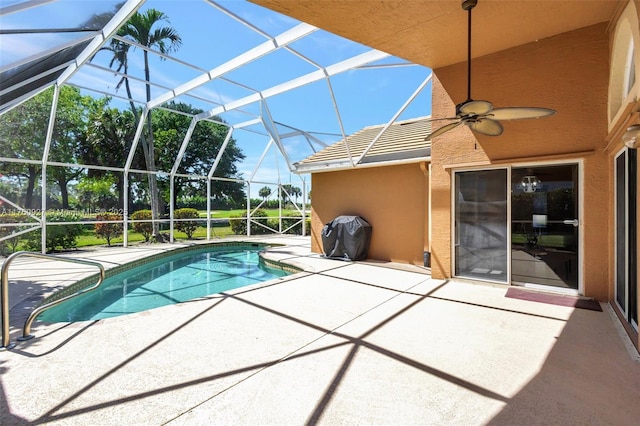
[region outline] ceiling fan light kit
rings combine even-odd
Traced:
[[[471,22],[472,10],[477,4],[477,0],[462,0],[462,9],[468,12],[468,26],[467,77],[467,99],[456,106],[456,116],[438,120],[449,120],[454,121],[430,133],[424,140],[429,140],[446,132],[462,124],[466,125],[474,132],[489,136],[500,136],[503,132],[503,128],[499,120],[510,120],[539,118],[553,115],[556,111],[552,109],[535,107],[514,107],[494,108],[491,102],[483,100],[472,100],[471,95]]]

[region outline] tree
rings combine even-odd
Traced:
[[[259,196],[262,197],[266,202],[266,199],[270,196],[272,192],[270,188],[267,185],[259,190]]]
[[[163,22],[169,22],[168,18],[164,13],[154,9],[148,9],[145,13],[136,12],[125,25],[119,29],[118,34],[122,37],[128,39],[145,47],[158,49],[161,53],[166,54],[179,48],[182,42],[181,38],[174,28],[167,26],[161,26]],[[117,40],[111,43],[110,49],[114,56],[111,62],[111,66],[117,64],[119,70],[123,69],[125,73],[123,80],[127,88],[127,94],[131,99],[131,93],[127,76],[128,68],[129,44]],[[151,110],[147,118],[147,132],[146,137],[141,139],[148,171],[155,172],[156,170],[153,128]],[[159,212],[159,197],[156,174],[150,173],[148,177],[149,189],[153,222],[153,234],[158,236],[158,225],[157,220]],[[148,51],[143,48],[144,72],[146,84],[146,98],[147,102],[151,100],[150,71],[148,55]],[[136,108],[131,101],[132,112],[137,116]]]
[[[49,160],[53,161],[73,164],[78,162],[80,151],[81,141],[85,139],[89,117],[92,111],[99,110],[105,101],[104,99],[97,100],[90,96],[82,96],[79,89],[69,86],[62,86],[60,92],[56,113]],[[69,183],[81,175],[83,169],[65,166],[57,166],[47,168],[47,175],[49,179],[57,184],[60,190],[62,209],[69,209],[69,198],[68,187]]]
[[[41,160],[46,136],[47,126],[51,109],[53,89],[49,89],[30,99],[15,108],[0,116],[0,151],[2,156],[22,160]],[[34,191],[41,175],[41,168],[39,164],[23,164],[11,162],[1,162],[0,167],[0,173],[22,184],[22,180],[26,178],[26,188],[20,193],[24,194],[23,206],[28,209],[35,207],[33,201]]]
[[[291,200],[291,196],[295,198],[295,202],[297,203],[297,197],[299,197],[302,193],[300,188],[299,187],[295,187],[290,184],[284,184],[280,186],[282,191],[281,195],[282,201],[286,203],[288,201],[286,200]]]
[[[81,162],[85,164],[96,164],[107,166],[121,167],[125,164],[136,130],[136,120],[133,113],[129,111],[121,111],[115,108],[109,108],[106,102],[103,109],[94,111],[90,116],[87,131],[85,137],[81,142],[80,151]],[[81,179],[81,183],[85,178],[92,179],[98,179],[109,178],[115,183],[117,195],[117,205],[124,208],[124,174],[105,170],[90,169]],[[134,156],[133,168],[139,169],[144,168],[144,160]],[[131,210],[132,197],[129,197],[129,210]]]
[[[0,152],[7,157],[25,160],[42,160],[53,98],[53,89],[48,89],[3,115],[0,121]],[[82,96],[77,88],[69,86],[61,86],[59,95],[48,160],[73,164],[77,162],[79,145],[85,134],[90,111],[98,108],[102,101],[88,96]],[[24,192],[24,208],[34,208],[33,196],[41,174],[41,165],[35,164],[7,163],[0,164],[0,173],[19,180],[26,179],[27,183]],[[80,168],[57,166],[48,168],[48,178],[59,186],[62,204],[62,208],[69,209],[68,183],[81,174]]]
[[[302,192],[300,188],[298,187],[293,187],[292,186],[290,195],[293,195],[295,199],[295,203],[297,204],[297,198],[302,195]]]
[[[78,192],[79,200],[83,207],[95,210],[104,210],[116,208],[117,201],[115,195],[113,194],[114,180],[112,176],[106,176],[85,177],[81,179],[76,188]]]
[[[208,121],[201,121],[195,127],[183,158],[177,171],[180,174],[190,174],[204,176],[208,174],[221,148],[228,130],[228,126]],[[153,118],[154,137],[158,154],[158,164],[162,170],[171,170],[190,124],[191,118],[183,114],[176,113],[163,109],[155,112]],[[214,173],[214,177],[239,178],[236,164],[246,157],[237,145],[235,140],[231,137]],[[230,200],[236,204],[244,199],[243,184],[229,181],[216,181],[212,186],[212,198],[222,200]],[[206,192],[206,180],[192,180],[182,177],[175,177],[175,183],[174,204],[180,196],[203,196]],[[169,102],[166,108],[194,115],[204,112],[187,104]],[[159,184],[168,201],[169,184],[166,179],[160,179]]]
[[[95,223],[95,232],[98,237],[106,239],[107,243],[110,248],[111,245],[111,240],[115,237],[122,235],[123,231],[123,223]],[[96,220],[101,221],[123,221],[123,216],[119,214],[110,212],[105,212],[96,215]]]

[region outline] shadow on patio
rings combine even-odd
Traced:
[[[237,290],[199,300],[100,322],[78,333],[86,324],[77,323],[18,346],[16,350],[4,353],[2,384],[5,402],[0,418],[5,425],[23,418],[33,423],[102,424],[332,424],[336,423],[397,424],[629,423],[640,416],[640,364],[632,362],[608,314],[504,298],[505,288],[432,280],[428,275],[363,264],[316,259],[311,260],[324,266],[315,273],[304,273],[264,285]],[[613,413],[599,409],[604,404],[619,404],[620,409]]]

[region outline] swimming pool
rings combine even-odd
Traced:
[[[285,270],[266,267],[260,262],[258,252],[265,247],[222,246],[224,247],[206,248],[168,255],[106,278],[102,285],[96,290],[71,299],[43,312],[37,319],[47,322],[69,322],[102,319],[124,315],[182,302],[288,275]]]

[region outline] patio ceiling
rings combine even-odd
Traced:
[[[466,59],[466,39],[467,13],[461,9],[461,0],[380,1],[360,0],[334,0],[312,1],[288,0],[249,0],[256,3],[347,38],[433,69],[461,62]],[[478,57],[609,20],[626,1],[616,0],[590,0],[586,1],[566,0],[479,0],[477,7],[473,9],[473,57]]]
[[[265,146],[265,152],[249,175],[252,179],[271,146],[283,157],[290,172],[296,172],[294,163],[339,140],[364,126],[348,126],[348,113],[353,110],[334,88],[336,77],[359,70],[421,68],[422,77],[407,95],[408,101],[391,108],[383,121],[397,120],[428,82],[429,70],[375,49],[354,43],[341,55],[335,44],[347,42],[312,25],[282,16],[249,3],[205,0],[188,2],[184,13],[193,24],[206,22],[207,26],[198,29],[203,40],[212,40],[211,50],[195,56],[184,53],[189,48],[166,54],[134,43],[118,36],[116,31],[137,11],[152,7],[164,12],[168,2],[149,0],[70,2],[66,0],[39,0],[30,2],[10,1],[0,8],[0,43],[5,46],[0,62],[0,115],[54,84],[58,86],[69,84],[95,96],[108,96],[124,109],[132,102],[146,111],[156,108],[173,109],[172,102],[185,102],[204,112],[192,115],[192,126],[203,120],[216,121],[222,119],[237,139],[238,129],[260,136]],[[323,105],[332,110],[334,120],[322,128],[305,128],[305,123],[290,121],[280,104],[288,102],[285,96],[322,84],[324,93]],[[145,94],[146,84],[142,61],[129,59],[128,69],[116,70],[110,63],[113,54],[105,51],[114,38],[131,46],[130,51],[142,56],[143,50],[149,53],[151,69],[151,99],[147,100]],[[312,116],[322,102],[307,96],[305,107]],[[215,33],[216,26],[223,21],[234,28],[232,35]],[[316,46],[319,33],[332,39],[323,51]],[[128,78],[132,88],[131,97],[118,84],[124,76]],[[266,76],[265,67],[280,67],[277,78]],[[177,16],[172,15],[170,25],[180,32]],[[373,118],[367,125],[380,124],[381,119]],[[253,8],[255,19],[242,8]],[[243,32],[242,42],[237,42],[236,32]],[[304,145],[306,150],[294,149],[296,145]],[[183,142],[183,149],[188,145],[188,135]]]

